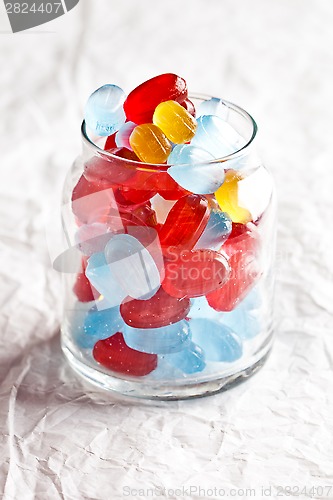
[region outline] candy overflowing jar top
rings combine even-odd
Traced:
[[[235,105],[221,99],[202,96],[189,97],[186,81],[179,76],[170,73],[157,76],[141,84],[126,96],[125,92],[116,85],[105,85],[94,92],[88,100],[85,110],[85,119],[82,129],[84,138],[87,144],[95,148],[98,153],[110,158],[114,156],[124,158],[127,164],[131,162],[136,163],[137,168],[166,171],[183,188],[199,194],[212,194],[224,183],[224,173],[225,169],[244,170],[258,165],[249,154],[249,148],[256,134],[257,127],[253,119],[247,112]],[[194,176],[196,184],[193,189]]]

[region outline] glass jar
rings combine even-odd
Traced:
[[[272,345],[275,232],[275,202],[272,178],[253,151],[257,128],[251,116],[238,106],[222,100],[218,113],[240,136],[238,152],[203,164],[183,165],[183,169],[191,169],[181,187],[169,174],[167,165],[150,165],[133,161],[128,151],[120,150],[121,157],[103,150],[105,138],[88,137],[84,122],[82,126],[83,154],[75,162],[65,182],[62,211],[62,225],[66,249],[55,260],[55,267],[63,272],[64,315],[62,325],[62,348],[71,366],[81,375],[98,386],[130,396],[163,400],[195,397],[215,393],[228,388],[252,375],[264,364]],[[217,178],[217,188],[221,183],[221,172],[225,177],[224,184],[214,192],[205,193],[207,179]],[[212,100],[207,96],[191,96],[196,106]]]

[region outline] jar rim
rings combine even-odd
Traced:
[[[210,165],[218,163],[223,163],[243,155],[255,139],[258,129],[257,124],[253,117],[245,110],[241,107],[227,100],[204,94],[195,93],[189,96],[190,99],[196,99],[204,101],[212,99],[217,99],[221,100],[223,104],[237,112],[245,118],[252,126],[252,133],[249,139],[244,146],[238,150],[228,155],[207,161],[194,163],[196,166],[205,165]],[[95,155],[100,155],[112,159],[123,162],[134,167],[138,170],[164,172],[174,165],[172,164],[151,164],[132,160],[120,157],[111,153],[111,152],[103,149],[93,142],[87,132],[85,120],[83,120],[81,127],[81,134],[83,142],[86,145],[93,151]]]

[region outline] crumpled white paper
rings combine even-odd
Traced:
[[[66,16],[35,31],[55,31],[45,34],[0,35],[1,81],[0,286],[0,497],[6,500],[149,498],[224,498],[278,498],[278,487],[312,488],[327,487],[320,496],[320,489],[313,490],[313,497],[333,498],[333,446],[333,368],[332,162],[331,97],[333,65],[331,20],[333,9],[331,0],[281,0],[268,6],[264,0],[241,2],[213,0],[153,1],[81,0],[80,6]],[[61,277],[51,269],[43,229],[50,205],[58,203],[59,188],[72,161],[80,150],[80,123],[85,97],[103,83],[117,83],[127,91],[150,76],[167,71],[183,74],[192,89],[221,96],[241,104],[259,121],[259,149],[275,175],[279,192],[279,231],[277,269],[276,344],[264,369],[244,384],[222,394],[199,400],[161,403],[128,400],[100,392],[80,381],[66,364],[61,354],[58,334],[61,317]]]

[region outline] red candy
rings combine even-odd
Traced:
[[[192,101],[188,99],[186,99],[181,103],[182,107],[183,107],[194,117],[196,116],[196,112],[195,107]]]
[[[162,248],[166,249],[171,246],[176,246],[179,250],[186,249],[192,249],[200,237],[206,226],[208,221],[210,212],[207,200],[203,196],[192,194],[180,198],[171,209],[164,224],[159,232],[160,241]]]
[[[166,200],[177,200],[184,196],[190,194],[190,192],[181,187],[167,172],[159,172],[155,174],[155,184],[157,192]]]
[[[165,101],[172,100],[182,103],[186,99],[188,94],[186,83],[184,79],[174,74],[169,73],[157,76],[143,83],[134,89],[128,96],[124,104],[124,108],[126,115],[128,121],[132,121],[137,124],[151,123],[154,111],[158,104]]]
[[[259,236],[255,225],[251,223],[245,224],[233,224],[233,229],[231,234],[224,244],[221,249],[229,258],[228,262],[231,270],[229,279],[221,288],[211,293],[206,296],[209,304],[214,310],[227,312],[233,310],[249,291],[255,283],[260,274],[258,267],[258,258]]]
[[[187,297],[193,298],[205,295],[221,287],[228,277],[229,271],[229,267],[226,258],[218,252],[211,250],[186,250],[178,254],[175,253],[173,257],[170,249],[169,258],[165,266],[165,277],[162,283],[162,287],[168,294],[178,298]]]
[[[77,276],[76,281],[73,288],[73,291],[77,297],[80,302],[89,302],[95,300],[95,298],[99,296],[99,294],[91,285],[88,279],[84,273],[78,273]],[[95,296],[94,294],[95,291]]]
[[[106,142],[104,148],[104,150],[108,151],[109,150],[117,148],[116,139],[115,141],[116,135],[116,133],[113,134],[107,137]]]
[[[93,351],[93,356],[96,361],[106,368],[115,372],[135,376],[143,376],[149,374],[157,367],[157,354],[149,354],[137,351],[127,346],[124,340],[122,333],[119,332],[106,339],[98,341],[95,345]]]
[[[72,195],[72,211],[81,222],[84,223],[94,222],[98,220],[101,221],[106,217],[113,203],[115,206],[115,202],[113,199],[113,191],[109,189],[106,189],[104,183],[98,183],[90,182],[82,175],[73,190]]]
[[[124,160],[118,160],[115,158],[105,156],[101,157],[96,156],[86,163],[84,169],[84,175],[89,182],[97,182],[106,186],[125,183],[135,175],[135,166],[131,165],[131,161],[139,161],[135,153],[125,148],[116,148],[109,151],[110,153]],[[124,161],[126,160],[131,160],[128,162]]]
[[[171,296],[164,291],[162,286],[150,300],[128,300],[128,298],[121,304],[120,311],[125,323],[134,328],[157,328],[169,325],[177,322],[183,319],[187,316],[190,309],[190,300],[187,298],[179,299]]]

